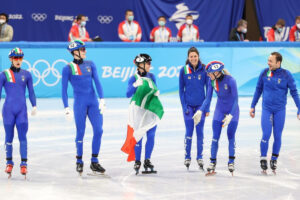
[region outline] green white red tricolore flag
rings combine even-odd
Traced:
[[[143,81],[143,85],[139,86],[131,100],[129,108],[129,116],[127,130],[127,137],[125,142],[121,149],[124,153],[128,154],[128,162],[135,160],[135,153],[134,148],[137,142],[139,142],[141,138],[145,135],[147,131],[157,125],[161,119],[164,113],[162,105],[158,97],[154,95],[158,90],[155,84],[151,79],[143,77],[139,77],[136,74],[136,79],[141,78]]]

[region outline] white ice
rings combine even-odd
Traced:
[[[19,171],[19,143],[16,133],[14,143],[14,157],[15,165],[11,179],[7,180],[7,175],[4,171],[5,164],[4,131],[1,121],[0,140],[2,144],[0,151],[0,200],[7,199],[11,200],[20,199],[47,199],[52,200],[69,199],[73,200],[116,199],[132,200],[139,199],[189,199],[223,199],[263,200],[272,199],[276,200],[285,199],[300,199],[300,122],[296,117],[296,107],[292,99],[288,98],[285,126],[282,139],[282,146],[278,163],[277,175],[262,176],[259,162],[259,146],[262,133],[260,127],[261,103],[259,102],[257,107],[256,118],[251,119],[248,114],[251,98],[240,98],[239,103],[241,112],[239,124],[236,136],[236,169],[233,178],[227,169],[228,147],[226,132],[223,131],[219,145],[217,173],[214,177],[206,177],[204,172],[199,171],[195,158],[196,152],[195,133],[193,139],[191,171],[187,171],[184,165],[184,139],[185,129],[178,95],[161,96],[165,110],[165,114],[157,129],[154,149],[151,160],[158,172],[156,175],[135,175],[133,168],[133,163],[126,162],[126,156],[120,149],[126,137],[128,99],[106,99],[107,111],[104,115],[104,131],[99,159],[110,178],[88,176],[90,162],[92,130],[88,120],[84,142],[84,157],[85,165],[83,177],[79,177],[75,170],[75,128],[74,121],[70,122],[65,120],[61,99],[38,99],[38,116],[29,118],[30,127],[28,134],[28,178],[26,182]],[[204,157],[205,167],[208,167],[212,134],[211,124],[215,102],[214,98],[211,109],[211,114],[207,119],[205,125]],[[268,159],[270,157],[273,140],[270,140]],[[28,103],[28,108],[32,107]]]

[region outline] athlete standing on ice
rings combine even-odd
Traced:
[[[269,141],[273,127],[274,140],[271,160],[270,161],[270,166],[274,173],[277,167],[277,159],[279,155],[281,144],[281,140],[282,132],[284,127],[286,110],[287,96],[288,89],[290,89],[290,93],[293,98],[296,105],[298,109],[297,116],[300,121],[300,102],[297,89],[295,83],[295,81],[292,75],[288,70],[281,68],[282,59],[282,55],[277,52],[272,52],[268,59],[269,68],[264,69],[261,73],[258,80],[255,93],[252,102],[250,111],[250,115],[253,119],[255,116],[255,107],[262,93],[263,95],[261,125],[263,134],[260,145],[261,153],[261,157],[260,164],[264,174],[268,168],[266,155],[267,157],[268,145]]]
[[[224,69],[224,63],[217,61],[213,61],[206,65],[206,70],[211,81],[208,88],[207,96],[205,100],[200,108],[193,117],[194,119],[194,123],[197,124],[201,121],[202,113],[207,109],[210,104],[212,96],[213,90],[214,89],[217,95],[217,102],[214,114],[212,126],[213,126],[213,135],[211,147],[211,162],[208,168],[208,175],[215,174],[215,169],[217,161],[218,144],[220,136],[222,129],[228,125],[227,131],[227,135],[229,142],[229,156],[228,167],[229,171],[233,174],[234,169],[235,149],[235,135],[238,124],[239,116],[238,95],[236,82],[234,78]]]
[[[92,152],[91,164],[90,167],[93,172],[105,173],[105,169],[99,164],[98,157],[101,144],[101,139],[103,131],[102,127],[103,121],[103,112],[105,108],[105,103],[103,97],[103,91],[98,77],[96,65],[91,61],[84,60],[86,57],[85,43],[79,40],[75,40],[69,44],[68,49],[74,58],[73,61],[63,68],[62,77],[62,97],[66,116],[70,116],[71,112],[68,103],[68,97],[67,90],[69,80],[73,88],[74,98],[74,107],[73,105],[76,128],[76,141],[77,154],[76,169],[80,176],[83,171],[83,166],[84,164],[82,159],[83,151],[83,139],[85,131],[86,117],[88,117],[92,125],[93,129]],[[97,96],[93,86],[93,81],[94,81],[98,95],[100,99],[98,104]]]
[[[26,135],[28,130],[28,121],[26,101],[26,87],[28,88],[29,96],[30,101],[33,108],[31,114],[35,115],[37,111],[36,106],[36,99],[33,87],[32,78],[31,74],[28,71],[21,69],[24,54],[20,48],[16,47],[10,51],[9,56],[11,63],[11,67],[0,74],[0,98],[1,96],[3,86],[5,90],[6,96],[2,111],[4,128],[5,128],[5,134],[6,156],[7,164],[5,172],[9,174],[10,178],[14,164],[12,156],[13,149],[14,127],[16,126],[18,132],[18,136],[20,144],[20,148],[21,162],[20,166],[21,170],[21,174],[26,175],[27,173],[27,139]]]
[[[203,103],[205,98],[205,85],[207,90],[208,82],[209,78],[207,76],[205,69],[205,65],[201,63],[198,50],[194,47],[191,47],[188,51],[188,58],[185,66],[181,69],[179,79],[179,94],[181,102],[185,124],[186,130],[184,144],[185,142],[185,161],[184,163],[188,170],[191,162],[191,154],[192,138],[194,130],[194,122],[192,118],[193,116]],[[207,106],[207,110],[205,110],[205,115],[202,116],[201,121],[198,125],[195,125],[197,136],[197,161],[199,168],[203,170],[203,154],[202,156],[203,148],[203,131],[205,120],[205,116],[209,116],[209,106]]]
[[[135,58],[134,62],[137,67],[137,72],[135,75],[131,76],[128,82],[128,84],[126,96],[129,98],[133,96],[137,90],[138,87],[143,85],[143,81],[140,77],[146,77],[151,79],[154,83],[156,86],[156,80],[154,74],[150,73],[151,64],[152,58],[147,54],[140,54]],[[148,167],[149,168],[151,172],[155,173],[157,172],[153,170],[154,166],[151,162],[150,160],[154,145],[155,134],[157,126],[154,126],[154,127],[147,131],[147,140],[145,148],[145,154],[144,167],[147,172]],[[141,164],[141,159],[142,143],[142,139],[139,140],[135,146],[135,160],[134,169],[136,170],[136,174],[138,174]],[[155,95],[156,96],[160,95],[159,94],[159,90]]]

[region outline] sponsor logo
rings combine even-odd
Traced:
[[[47,14],[43,13],[32,13],[31,17],[32,17],[33,20],[37,22],[41,22],[45,20],[46,20],[47,16]]]
[[[21,14],[9,14],[9,17],[7,17],[11,20],[22,20],[23,19],[23,15]]]
[[[72,21],[76,18],[73,16],[69,16],[59,15],[55,15],[54,18],[55,21],[63,21],[61,22],[68,21]]]
[[[181,3],[176,5],[177,10],[169,19],[169,21],[171,21],[175,22],[175,24],[178,30],[185,22],[185,19],[188,14],[192,15],[193,16],[193,20],[197,20],[199,17],[199,13],[198,11],[194,11],[190,10],[189,9],[185,4],[186,3]]]

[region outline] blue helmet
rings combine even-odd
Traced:
[[[8,56],[10,57],[8,58],[15,57],[24,57],[24,53],[23,52],[20,48],[16,47],[10,51]]]
[[[67,49],[71,52],[75,50],[77,50],[83,47],[85,47],[85,43],[83,41],[79,40],[75,40],[71,42],[70,42]]]
[[[218,61],[212,61],[206,65],[206,69],[205,67],[207,73],[211,73],[219,71],[222,71],[224,68],[224,64],[222,62]]]

